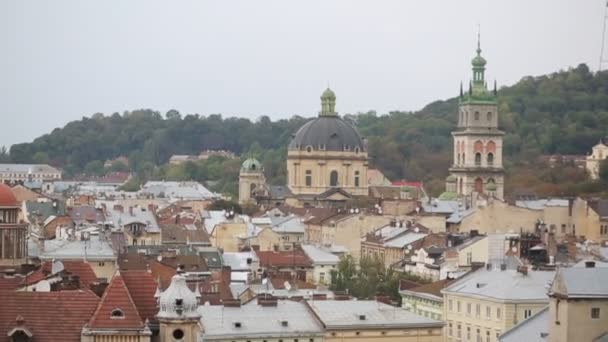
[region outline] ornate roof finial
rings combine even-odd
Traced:
[[[481,52],[480,43],[480,25],[478,22],[478,40],[477,49],[477,53],[479,56]]]

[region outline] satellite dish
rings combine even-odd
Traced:
[[[416,227],[414,230],[415,233],[418,233],[420,231],[419,227]]]
[[[360,212],[358,208],[356,208],[355,211],[355,213],[359,214],[358,213]]]
[[[354,209],[351,208],[350,211],[351,215],[352,214],[355,212]]]
[[[262,280],[262,284],[265,285],[267,284],[268,280],[268,278],[263,278]]]

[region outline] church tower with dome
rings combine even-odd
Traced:
[[[21,207],[10,187],[0,182],[0,266],[19,266],[26,263],[27,255],[27,224],[19,222],[19,213]]]
[[[489,91],[485,77],[485,69],[486,61],[481,55],[481,50],[478,36],[478,45],[475,56],[472,61],[473,78],[468,87],[468,91],[464,92],[461,85],[457,130],[452,132],[453,140],[453,166],[449,169],[450,175],[446,180],[446,192],[442,196],[450,195],[457,196],[470,196],[474,194],[482,194],[500,199],[504,198],[504,172],[502,160],[502,147],[504,132],[498,129],[498,118],[496,82],[493,91]]]
[[[321,110],[318,117],[307,122],[296,132],[288,146],[287,165],[287,186],[292,194],[302,200],[311,199],[322,200],[334,196],[336,200],[345,199],[337,197],[364,196],[368,195],[367,175],[368,163],[367,147],[364,141],[355,128],[341,118],[335,110],[336,96],[332,90],[328,88],[321,95]]]
[[[186,277],[182,274],[178,273],[172,277],[171,285],[164,291],[154,296],[158,299],[159,310],[157,317],[159,322],[160,328],[159,338],[160,342],[193,341],[200,341],[199,337],[202,330],[200,322],[201,315],[198,313],[198,309],[200,294],[197,287],[194,291],[190,290],[186,282]]]
[[[239,202],[241,205],[250,201],[255,201],[255,196],[261,191],[263,192],[266,186],[266,181],[262,164],[256,158],[249,158],[244,161],[241,167],[239,175]]]

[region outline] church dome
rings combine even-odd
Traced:
[[[2,183],[0,183],[0,207],[19,207],[19,204],[11,188],[8,186]]]
[[[244,161],[241,167],[241,170],[245,171],[254,172],[259,171],[263,171],[263,167],[262,165],[257,159],[253,158],[248,158],[248,159]]]
[[[159,295],[159,303],[160,309],[157,317],[162,318],[168,318],[179,319],[200,317],[197,311],[198,305],[198,301],[197,294],[191,290],[186,283],[186,279],[182,274],[173,275],[170,286],[163,292]]]
[[[478,55],[475,56],[472,60],[472,65],[475,67],[481,67],[485,66],[487,62],[486,61],[479,53],[480,53],[479,49]]]
[[[289,150],[305,150],[310,147],[314,150],[339,151],[365,151],[363,140],[355,128],[337,116],[321,116],[311,120],[305,124],[297,131],[288,147]]]
[[[330,151],[352,151],[350,152],[364,151],[365,147],[361,137],[354,127],[349,124],[339,117],[335,110],[335,105],[336,95],[331,89],[327,88],[321,95],[321,111],[318,117],[307,122],[297,131],[288,147],[289,150],[306,150],[309,148],[313,150]]]

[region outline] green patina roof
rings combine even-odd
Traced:
[[[248,158],[248,159],[244,161],[241,167],[241,170],[252,171],[259,171],[261,172],[263,170],[262,165],[257,159],[253,158]]]
[[[321,100],[327,99],[334,100],[336,99],[336,96],[334,92],[329,88],[328,88],[322,93],[321,98]]]
[[[449,175],[446,179],[447,182],[451,183],[455,183],[457,181],[457,177],[453,175]]]
[[[440,200],[452,200],[456,199],[458,195],[454,192],[450,192],[446,191],[447,192],[443,192],[439,197]]]
[[[469,89],[463,92],[462,87],[461,88],[461,95],[460,102],[463,104],[471,103],[486,104],[495,104],[497,103],[495,91],[489,91],[485,79],[485,66],[487,62],[481,55],[481,50],[482,52],[478,41],[478,47],[476,51],[476,55],[472,60],[473,79],[469,85]]]

